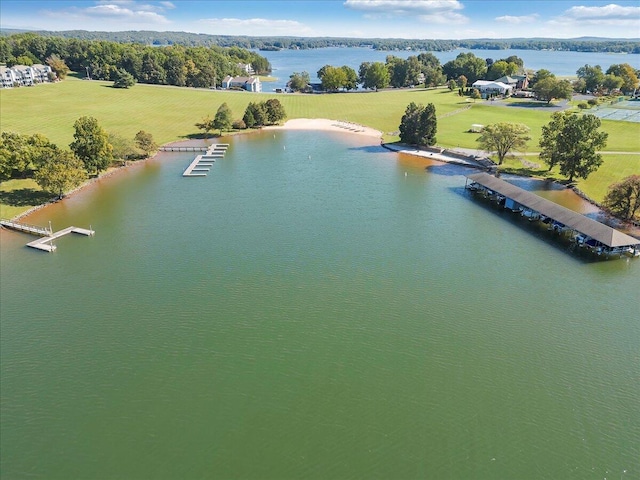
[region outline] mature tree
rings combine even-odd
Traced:
[[[290,80],[288,83],[290,89],[295,92],[303,92],[308,90],[310,82],[310,78],[309,74],[305,71],[301,72],[302,73],[295,72],[290,76]]]
[[[265,102],[258,103],[250,102],[246,108],[243,120],[248,128],[260,127],[265,125],[268,123],[268,119]]]
[[[403,87],[407,85],[407,71],[408,65],[406,61],[398,57],[392,55],[388,55],[386,59],[386,65],[389,71],[390,79],[390,86],[395,88],[399,88]]]
[[[152,134],[141,130],[135,135],[134,140],[138,148],[145,152],[145,154],[149,156],[158,149],[158,145],[154,141]]]
[[[278,99],[269,99],[264,103],[267,120],[268,124],[276,124],[285,119],[286,117],[286,113],[284,107]]]
[[[627,220],[640,220],[640,175],[632,175],[625,178],[620,182],[610,185],[604,200],[603,205],[613,213]]]
[[[50,157],[58,151],[58,147],[50,142],[44,135],[40,134],[27,135],[4,131],[0,137],[0,181],[15,178],[26,177],[30,175],[35,171]]]
[[[577,79],[572,82],[572,87],[574,91],[574,92],[583,93],[586,91],[586,82],[582,79]]]
[[[498,123],[485,126],[481,135],[477,140],[483,149],[489,152],[495,151],[499,161],[500,166],[509,152],[517,149],[522,150],[526,148],[527,142],[532,138],[528,135],[529,129],[526,125],[511,123]]]
[[[399,128],[401,142],[408,144],[428,146],[435,144],[436,140],[437,122],[435,107],[432,103],[425,106],[411,102],[407,107],[401,121]]]
[[[504,76],[513,75],[518,71],[519,67],[516,63],[510,62],[503,60],[499,60],[491,65],[487,72],[486,76],[487,80],[495,80]]]
[[[69,72],[69,68],[66,64],[64,60],[63,60],[56,54],[51,54],[46,60],[46,62],[51,68],[56,75],[57,79],[64,80]]]
[[[135,78],[129,73],[123,69],[118,69],[116,73],[116,77],[113,86],[115,88],[122,88],[127,89],[135,85]]]
[[[636,72],[630,64],[626,63],[621,64],[616,64],[612,65],[607,69],[606,74],[614,75],[623,79],[623,83],[621,87],[622,91],[626,93],[631,93],[635,91],[638,87],[640,83]]]
[[[529,87],[532,88],[538,82],[547,78],[551,78],[556,79],[555,74],[554,74],[550,71],[546,69],[539,69],[541,70],[537,70],[531,79],[529,83]]]
[[[340,67],[344,73],[345,77],[345,81],[343,85],[346,90],[356,90],[358,86],[358,75],[354,69],[346,65]]]
[[[399,125],[399,133],[400,141],[405,144],[416,145],[418,142],[418,137],[417,135],[419,123],[419,116],[423,107],[412,101],[407,107]]]
[[[624,79],[615,75],[611,74],[605,74],[603,82],[603,88],[610,94],[618,90],[620,90],[624,83]]]
[[[444,64],[443,71],[449,79],[453,78],[454,79],[463,74],[467,78],[469,83],[474,83],[476,80],[484,78],[487,71],[487,66],[486,61],[481,58],[477,57],[471,52],[461,53],[455,59]]]
[[[419,145],[430,146],[434,145],[436,143],[437,121],[435,106],[431,103],[428,103],[420,115],[419,124],[418,141]]]
[[[560,80],[554,77],[547,77],[536,82],[533,89],[538,99],[546,101],[549,103],[554,99],[571,99],[573,91],[573,88],[571,84],[568,80]]]
[[[214,120],[209,116],[211,115],[206,115],[202,120],[202,121],[195,124],[195,126],[199,129],[203,131],[205,140],[207,138],[208,138],[210,132],[216,128],[214,124]]]
[[[424,78],[425,87],[435,87],[446,83],[446,75],[442,71],[442,67],[425,67],[422,71]]]
[[[480,91],[476,88],[474,88],[471,93],[471,98],[474,99],[474,104],[475,102],[475,100],[482,98],[481,95]]]
[[[576,73],[579,78],[585,81],[587,91],[596,92],[602,85],[604,81],[604,74],[600,65],[591,66],[587,64],[578,69]]]
[[[345,71],[341,68],[328,65],[322,68],[318,73],[321,80],[322,88],[325,91],[336,91],[343,87],[347,80]],[[320,77],[320,73],[322,74]]]
[[[379,89],[386,88],[390,83],[390,74],[386,65],[381,62],[374,62],[369,64],[364,73],[364,79],[361,78],[364,88],[377,90]],[[362,64],[361,66],[361,72],[362,70]]]
[[[422,70],[422,65],[416,56],[409,56],[406,61],[406,85],[411,86],[419,84],[419,77]]]
[[[70,152],[68,151],[59,150],[55,155],[48,159],[46,163],[35,173],[35,181],[43,190],[62,198],[65,192],[78,186],[87,179],[87,174],[83,162]]]
[[[213,127],[219,130],[221,136],[223,131],[227,131],[231,129],[232,125],[232,113],[226,102],[221,104],[218,109],[213,120]]]
[[[74,124],[74,141],[70,144],[70,148],[75,154],[84,164],[86,169],[90,174],[97,173],[107,168],[113,159],[112,152],[113,148],[108,141],[108,134],[98,123],[94,117],[84,116],[78,119]]]
[[[598,130],[601,124],[600,119],[592,114],[580,115],[567,112],[557,112],[552,115],[550,122],[542,127],[542,135],[540,141],[541,150],[540,158],[548,164],[550,170],[557,164],[560,168],[560,173],[568,177],[570,183],[576,177],[585,179],[602,164],[602,156],[596,152],[605,147],[607,142],[608,134]]]
[[[458,88],[458,85],[454,79],[450,79],[452,80],[449,80],[447,85],[449,90],[452,91]]]
[[[467,86],[468,82],[467,78],[463,75],[460,75],[456,80],[457,85],[462,89],[465,89]]]
[[[142,154],[141,150],[138,148],[134,140],[122,136],[114,133],[109,133],[108,138],[109,144],[112,144],[112,152],[113,158],[125,162],[128,160],[140,157]]]

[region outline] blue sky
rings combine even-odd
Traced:
[[[478,38],[541,37],[566,38],[585,36],[625,38],[640,38],[640,2],[625,0],[602,1],[588,0],[491,0],[300,0],[280,1],[258,0],[161,1],[145,0],[48,0],[0,0],[0,27],[52,30],[68,30],[72,29],[117,31],[130,30],[181,31],[227,35],[343,36],[347,37],[449,39]]]

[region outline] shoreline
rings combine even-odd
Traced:
[[[237,134],[250,134],[264,130],[317,130],[338,132],[371,137],[382,138],[382,132],[365,126],[343,121],[324,119],[307,119],[299,118],[286,121],[284,125],[272,126],[266,126],[261,129],[239,132]],[[157,159],[158,154],[163,153],[159,150],[154,155],[141,160],[129,161],[123,165],[115,167],[111,167],[97,177],[90,179],[68,192],[60,199],[53,197],[47,202],[34,206],[10,218],[11,221],[19,221],[49,206],[65,200],[92,186],[97,182],[114,176],[132,168]],[[185,140],[176,140],[162,145],[159,147],[172,146],[185,146],[199,144],[217,137],[213,137],[209,139]]]
[[[443,148],[420,149],[402,144],[382,143],[383,132],[363,125],[344,121],[317,118],[313,119],[303,118],[287,120],[283,125],[266,126],[260,129],[243,132],[237,134],[250,134],[264,130],[304,130],[327,131],[374,138],[378,140],[381,147],[391,152],[400,153],[422,158],[426,160],[433,160],[469,168],[489,170],[488,159]],[[71,197],[92,186],[99,181],[113,177],[134,167],[143,165],[148,162],[156,160],[161,151],[160,150],[153,155],[142,160],[126,162],[123,166],[112,167],[97,177],[91,179],[65,194],[62,199],[53,198],[47,202],[33,207],[11,218],[12,221],[19,221],[40,210]],[[161,146],[185,146],[199,144],[218,137],[212,137],[211,139],[183,140],[172,141]],[[575,187],[571,188],[576,195],[597,208],[604,214],[611,217],[600,205]],[[629,223],[613,217],[635,233],[638,227],[631,222]]]

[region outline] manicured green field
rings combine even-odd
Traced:
[[[73,139],[73,122],[84,115],[95,117],[107,131],[131,138],[141,129],[150,132],[159,144],[188,138],[201,132],[193,125],[207,115],[213,116],[220,105],[226,101],[235,119],[242,117],[247,104],[276,97],[281,101],[289,118],[324,118],[354,122],[383,131],[384,141],[396,141],[401,118],[409,102],[435,105],[438,117],[437,144],[446,147],[478,148],[477,134],[467,133],[472,124],[489,124],[499,122],[519,122],[530,126],[531,134],[528,151],[537,151],[542,126],[549,121],[552,110],[489,105],[482,101],[473,102],[445,89],[411,89],[319,95],[249,93],[138,84],[130,89],[113,89],[110,82],[86,81],[69,76],[65,81],[55,84],[44,84],[29,88],[0,89],[0,116],[2,130],[28,134],[41,133],[60,146],[68,146]],[[578,185],[597,200],[601,200],[608,185],[640,170],[640,157],[607,155],[604,164],[597,173]],[[609,133],[607,152],[640,152],[640,124],[603,120],[603,129]],[[2,216],[16,214],[5,208],[7,201],[19,210],[28,208],[28,201],[21,200],[22,207],[10,202],[12,196],[2,194]],[[521,168],[526,174],[526,167],[514,163],[513,168]]]

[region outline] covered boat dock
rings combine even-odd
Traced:
[[[484,195],[494,199],[505,208],[521,214],[531,220],[538,220],[548,225],[550,230],[561,232],[573,233],[576,242],[579,246],[587,248],[600,255],[610,256],[627,254],[633,256],[640,256],[640,240],[541,197],[531,192],[522,189],[487,173],[478,173],[467,176],[465,188],[483,193]]]

